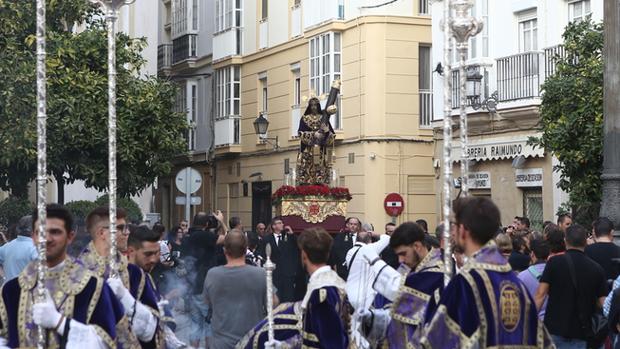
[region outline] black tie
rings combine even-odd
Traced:
[[[278,235],[278,239],[277,243],[278,247],[281,243],[282,241],[282,235],[280,235],[282,234]]]

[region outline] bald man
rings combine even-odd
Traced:
[[[204,290],[206,301],[213,312],[211,323],[212,323],[213,335],[210,341],[210,348],[215,349],[233,348],[238,341],[266,315],[266,284],[265,271],[259,267],[247,265],[245,259],[247,247],[247,240],[245,234],[239,231],[233,230],[227,234],[224,240],[224,253],[227,261],[226,265],[215,267],[209,270],[205,279]]]

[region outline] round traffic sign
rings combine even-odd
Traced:
[[[201,187],[202,181],[202,177],[198,171],[190,167],[187,167],[182,170],[178,172],[175,180],[175,184],[177,188],[180,192],[185,194],[189,191],[190,194],[196,192]]]
[[[400,194],[396,193],[391,193],[386,196],[384,203],[384,207],[387,214],[393,217],[399,216],[403,212],[404,208],[404,199]]]

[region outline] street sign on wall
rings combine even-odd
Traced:
[[[399,216],[404,210],[404,201],[403,197],[399,194],[395,193],[391,193],[386,196],[384,203],[384,207],[387,214],[393,217]]]

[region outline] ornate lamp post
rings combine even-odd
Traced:
[[[467,116],[466,112],[467,100],[467,81],[465,63],[468,47],[468,40],[482,30],[482,23],[469,15],[469,11],[473,5],[473,0],[444,0],[442,28],[444,32],[444,52],[443,63],[445,72],[443,93],[444,97],[443,142],[443,208],[444,228],[443,237],[444,243],[445,285],[450,281],[452,270],[452,257],[450,241],[451,224],[449,219],[452,209],[451,195],[452,179],[451,147],[452,141],[452,100],[451,96],[452,88],[451,51],[453,37],[456,42],[456,47],[460,55],[459,67],[460,79],[459,89],[460,93],[460,128],[461,150],[461,175],[463,179],[463,191],[466,196],[468,191],[467,180],[468,170],[467,153]]]
[[[460,130],[461,152],[461,165],[462,191],[464,196],[468,196],[468,177],[469,169],[467,149],[468,139],[467,132],[467,114],[466,110],[467,104],[467,90],[466,59],[469,46],[468,42],[470,38],[476,35],[482,30],[483,26],[482,22],[469,15],[470,11],[473,6],[473,0],[454,0],[450,6],[456,15],[449,20],[452,32],[456,42],[456,47],[459,53],[459,76],[460,84],[459,88],[460,104]]]
[[[45,300],[45,279],[47,270],[46,257],[46,209],[47,193],[46,189],[47,175],[46,148],[46,84],[47,80],[46,75],[46,0],[37,0],[36,5],[36,70],[37,78],[36,82],[37,88],[37,206],[39,226],[38,229],[38,240],[37,297],[39,301]],[[38,341],[37,345],[39,349],[44,349],[46,341],[45,330],[42,326],[38,326]]]
[[[452,179],[451,146],[452,148],[452,121],[451,116],[452,110],[451,103],[452,99],[451,92],[452,85],[451,68],[451,53],[452,39],[450,21],[450,4],[451,0],[443,0],[444,4],[443,9],[444,18],[442,22],[444,51],[443,59],[445,76],[443,82],[444,115],[443,118],[443,218],[444,230],[443,234],[444,248],[444,262],[445,266],[444,279],[445,286],[450,282],[452,271],[452,258],[450,238],[451,227],[450,222],[450,217],[452,209],[451,193]]]
[[[116,68],[116,37],[115,26],[118,16],[118,11],[122,6],[132,4],[136,0],[90,0],[90,2],[101,6],[105,13],[107,27],[108,49],[108,141],[109,155],[108,159],[109,165],[109,217],[110,221],[109,228],[111,236],[110,259],[110,265],[111,269],[110,276],[116,276],[118,271],[116,258],[117,254],[116,239],[117,228],[116,225],[116,200],[117,182],[116,159],[116,80],[117,73]]]

